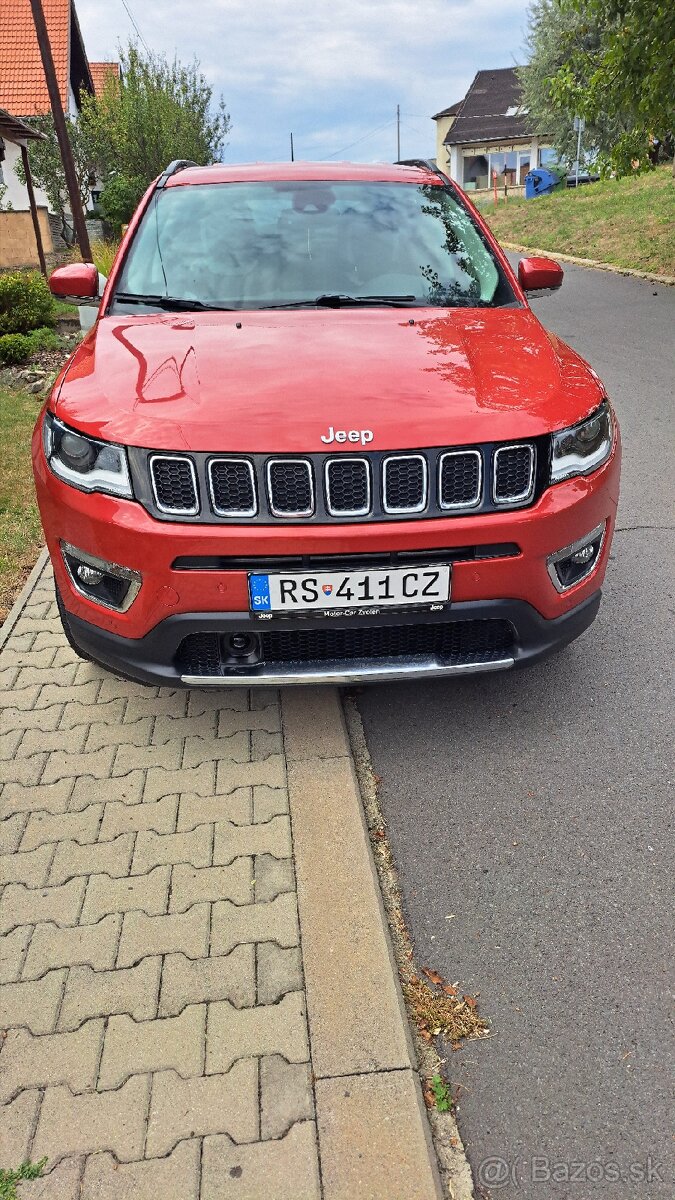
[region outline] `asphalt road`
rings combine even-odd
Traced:
[[[429,965],[479,997],[497,1036],[447,1055],[450,1081],[458,1098],[458,1119],[480,1196],[593,1200],[654,1200],[675,1195],[672,996],[674,977],[673,899],[673,592],[674,588],[673,435],[675,288],[568,266],[562,292],[535,302],[538,317],[586,357],[605,381],[618,412],[625,444],[618,527],[599,617],[589,632],[561,654],[529,670],[455,681],[373,687],[357,697],[375,772],[382,778],[382,800],[418,964]]]

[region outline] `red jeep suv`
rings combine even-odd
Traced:
[[[524,259],[516,276],[477,211],[453,182],[427,162],[372,166],[313,163],[200,167],[178,160],[148,190],[126,234],[100,301],[95,323],[60,375],[35,428],[33,455],[37,491],[64,628],[77,652],[127,677],[153,684],[196,686],[340,682],[497,670],[532,662],[582,633],[597,614],[618,501],[620,460],[619,428],[601,381],[573,349],[544,329],[527,304],[526,292],[559,287],[563,271],[547,258]],[[92,264],[70,264],[51,275],[53,293],[98,304],[98,275]]]

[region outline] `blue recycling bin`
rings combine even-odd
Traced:
[[[525,198],[532,198],[541,195],[549,194],[557,187],[561,185],[562,177],[560,172],[542,166],[530,170],[525,178]]]

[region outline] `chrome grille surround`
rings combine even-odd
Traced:
[[[444,510],[472,509],[480,505],[482,499],[483,481],[483,456],[480,450],[476,449],[468,450],[453,450],[445,452],[440,455],[438,467],[438,504]],[[474,497],[468,501],[452,502],[444,502],[443,497],[443,473],[445,464],[449,459],[472,459],[477,460],[478,474],[476,488]]]
[[[257,516],[258,506],[255,473],[253,465],[249,459],[232,456],[219,456],[209,460],[207,467],[209,497],[213,511],[217,516],[232,517]],[[230,463],[243,466],[247,470],[250,481],[253,504],[248,508],[234,508],[226,509],[218,506],[215,495],[215,488],[213,476],[214,469],[221,465]]]
[[[180,515],[193,516],[199,512],[199,493],[194,462],[192,458],[186,455],[166,454],[155,453],[151,455],[149,461],[151,484],[156,507],[163,513],[176,516]],[[156,464],[165,462],[187,465],[194,496],[194,503],[190,506],[168,506],[160,501],[158,493],[158,483],[155,468]]]
[[[326,507],[329,514],[337,518],[346,516],[351,517],[367,515],[371,510],[372,497],[370,464],[368,459],[356,456],[343,455],[327,459],[324,466],[324,475],[326,499]],[[346,463],[361,464],[364,469],[366,498],[364,506],[349,509],[336,507],[331,496],[331,468],[339,467]]]
[[[428,469],[426,457],[420,453],[390,455],[384,458],[382,466],[382,504],[385,512],[395,514],[414,514],[424,511],[427,505],[428,491]],[[397,463],[419,461],[422,465],[422,497],[419,503],[409,506],[399,506],[390,504],[387,499],[388,491],[388,473]]]
[[[492,500],[499,507],[509,507],[515,505],[520,505],[530,500],[534,492],[536,456],[535,448],[532,443],[517,443],[502,446],[496,449],[494,454],[492,472]],[[512,454],[517,451],[525,451],[525,456],[529,456],[528,486],[518,493],[505,496],[499,494],[497,483],[500,458],[505,454]]]
[[[315,494],[312,462],[307,459],[287,457],[289,458],[272,458],[267,462],[266,473],[268,498],[271,512],[274,517],[290,518],[309,517],[313,515],[315,508]],[[276,505],[274,494],[275,490],[274,477],[276,467],[282,467],[288,463],[295,467],[304,467],[306,472],[309,498],[309,505],[304,508],[281,508]]]

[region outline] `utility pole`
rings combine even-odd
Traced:
[[[581,141],[583,131],[585,127],[585,123],[584,119],[578,116],[575,116],[574,121],[574,128],[577,132],[577,152],[575,178],[575,188],[578,188],[579,170],[580,163]]]
[[[290,136],[290,144],[291,158],[291,162],[294,162],[294,143],[293,134],[291,131]]]
[[[400,161],[401,157],[400,132],[400,106],[401,105],[397,104],[397,114],[396,118],[397,124],[397,161]]]
[[[41,0],[30,0],[32,13],[54,120],[56,134],[60,149],[75,231],[83,261],[91,261],[91,250],[82,207],[75,166],[56,76],[51,48]]]

